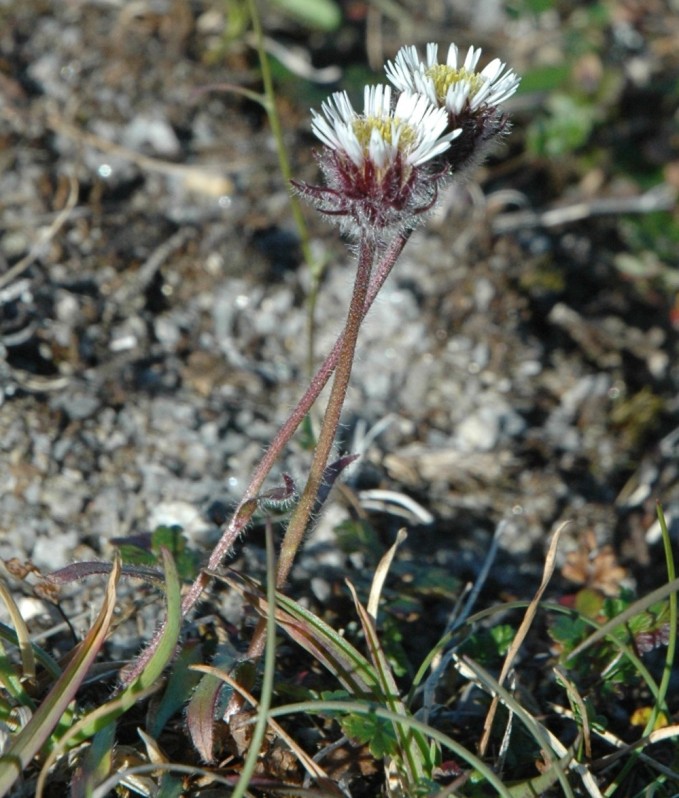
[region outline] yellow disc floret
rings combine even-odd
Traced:
[[[456,68],[443,64],[437,64],[430,67],[426,70],[426,75],[433,81],[437,97],[441,102],[444,102],[450,87],[456,84],[465,81],[469,86],[469,98],[473,97],[484,84],[484,80],[480,74],[469,70],[464,67]]]
[[[360,146],[364,152],[368,152],[375,130],[387,149],[395,148],[406,154],[416,143],[417,137],[415,129],[409,124],[396,117],[370,116],[355,119],[352,124],[353,131]]]

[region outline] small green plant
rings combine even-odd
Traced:
[[[160,563],[163,549],[171,553],[180,579],[189,581],[195,578],[199,570],[202,559],[201,553],[195,549],[191,549],[181,527],[177,525],[157,527],[147,538],[141,539],[126,538],[118,540],[118,546],[123,562],[130,565],[154,567]]]
[[[400,695],[396,676],[376,628],[377,608],[396,545],[378,564],[366,607],[350,585],[359,624],[367,646],[367,657],[330,627],[283,593],[298,549],[314,515],[319,512],[332,485],[355,457],[331,458],[362,323],[413,232],[436,203],[441,188],[477,163],[508,123],[501,104],[517,89],[519,78],[497,59],[477,72],[481,49],[470,48],[463,59],[452,44],[445,61],[439,62],[437,45],[429,44],[423,61],[414,47],[403,48],[385,70],[393,86],[366,86],[363,112],[355,111],[345,92],[335,93],[313,117],[312,128],[322,145],[317,157],[326,185],[292,182],[299,196],[342,227],[355,244],[359,259],[345,329],[263,458],[204,570],[196,574],[197,560],[178,527],[159,527],[148,538],[121,543],[124,564],[76,563],[51,576],[61,583],[96,575],[110,575],[104,611],[82,648],[86,655],[58,677],[59,697],[45,701],[13,742],[4,762],[16,762],[5,782],[10,786],[44,743],[76,691],[111,625],[116,583],[121,576],[145,579],[164,588],[168,612],[145,651],[120,672],[121,688],[115,697],[95,710],[79,709],[65,733],[54,740],[37,785],[40,793],[48,766],[74,745],[92,742],[83,762],[84,791],[122,782],[119,775],[106,776],[117,768],[110,754],[116,719],[163,684],[158,680],[177,644],[181,620],[193,610],[210,579],[222,578],[218,571],[239,535],[258,514],[290,513],[275,569],[271,552],[267,590],[261,591],[243,577],[228,580],[262,615],[242,664],[223,641],[212,648],[213,664],[199,681],[191,675],[201,651],[190,643],[181,648],[170,678],[142,735],[149,763],[162,772],[167,763],[154,740],[165,724],[186,700],[187,724],[196,749],[206,761],[213,761],[215,724],[228,719],[233,740],[238,723],[255,723],[252,733],[245,731],[240,748],[245,762],[232,794],[242,796],[256,773],[256,764],[274,715],[269,709],[273,688],[276,625],[284,629],[335,676],[351,701],[318,703],[310,712],[340,712],[340,726],[359,743],[368,741],[374,757],[386,759],[392,795],[428,795],[437,790],[436,771],[441,762],[441,740],[505,795],[500,781],[482,761],[450,739],[421,723]],[[308,478],[300,492],[288,476],[278,488],[263,490],[264,482],[282,450],[303,422],[321,390],[334,374],[323,422],[314,443]],[[289,176],[261,30],[253,2],[248,5],[258,41],[265,93],[260,97],[242,92],[264,103],[279,147],[282,173]],[[255,717],[247,709],[262,654],[265,674]],[[135,779],[145,772],[143,763],[126,769],[125,787],[134,789]],[[158,789],[173,792],[179,783],[165,773],[152,782]],[[179,576],[194,580],[179,602]],[[8,678],[20,703],[25,697],[14,681]],[[224,684],[232,689],[224,708]],[[318,767],[308,769],[318,779]],[[308,7],[298,4],[296,14]]]
[[[179,637],[180,617],[179,583],[172,559],[168,552],[163,552],[164,580],[167,605],[167,616],[153,654],[144,670],[113,699],[92,710],[82,707],[74,711],[72,703],[89,672],[110,631],[115,609],[116,587],[122,572],[120,561],[116,560],[111,568],[101,610],[86,636],[72,653],[67,665],[56,675],[53,664],[42,658],[50,667],[54,680],[48,692],[37,702],[29,701],[32,712],[21,719],[14,711],[15,706],[27,706],[28,695],[14,688],[21,679],[21,672],[6,661],[1,684],[13,698],[3,700],[6,727],[9,732],[0,761],[0,795],[5,795],[36,756],[40,756],[41,766],[36,788],[36,796],[41,796],[47,781],[49,769],[59,756],[87,741],[109,739],[118,718],[156,690],[162,672],[172,657]],[[91,763],[85,779],[91,781],[108,772],[106,763],[111,744],[105,743],[91,748],[90,759],[98,755],[100,762]],[[12,642],[20,640],[9,630],[1,630],[3,638]],[[17,722],[7,723],[14,716]]]

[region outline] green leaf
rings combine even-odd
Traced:
[[[597,114],[594,104],[581,101],[568,94],[554,93],[547,98],[546,105],[547,115],[536,119],[528,129],[527,143],[530,150],[538,156],[553,158],[572,153],[586,143],[594,127]]]
[[[141,547],[134,544],[124,543],[117,546],[118,550],[123,561],[126,565],[143,566],[153,566],[157,564],[157,558],[155,554]]]
[[[341,722],[342,731],[351,739],[363,744],[367,744],[371,753],[375,758],[380,759],[386,756],[393,756],[397,751],[397,744],[396,737],[392,723],[375,715],[348,715]]]
[[[158,526],[152,534],[152,549],[158,559],[161,549],[166,548],[172,555],[180,579],[192,580],[196,575],[200,566],[202,558],[199,552],[188,547],[188,539],[179,525]]]
[[[507,653],[509,647],[513,641],[516,633],[514,628],[510,625],[506,624],[500,624],[490,629],[491,636],[495,643],[498,655],[503,656]]]
[[[578,591],[575,601],[575,609],[587,618],[596,619],[600,614],[604,606],[604,598],[601,593],[591,589],[585,588]]]
[[[561,87],[566,84],[570,74],[570,69],[569,64],[565,64],[543,66],[529,71],[522,76],[519,91],[524,94],[538,92],[549,92]]]
[[[272,0],[272,4],[301,23],[311,28],[328,32],[336,30],[340,26],[342,19],[340,8],[333,0]]]
[[[480,628],[463,643],[460,648],[461,652],[487,667],[496,664],[501,656],[505,655],[514,639],[517,631],[511,626],[504,623],[490,629]]]
[[[569,653],[576,645],[582,641],[587,633],[592,628],[580,618],[562,615],[557,617],[549,627],[549,634],[555,641],[562,644],[565,650],[565,653]]]
[[[184,703],[188,702],[192,692],[196,685],[200,680],[200,675],[189,667],[200,662],[202,653],[199,644],[186,644],[179,653],[170,673],[162,698],[150,708],[147,726],[148,733],[155,738],[159,737],[168,720],[180,710]]]
[[[154,530],[151,537],[153,551],[159,552],[163,546],[170,552],[175,560],[185,549],[187,540],[183,534],[182,526],[177,525],[161,525]]]
[[[91,795],[97,785],[103,781],[110,775],[113,761],[113,751],[115,743],[116,722],[111,722],[94,735],[82,759],[81,768],[83,781],[81,795]]]

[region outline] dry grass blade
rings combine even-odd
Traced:
[[[34,681],[36,672],[35,667],[35,659],[32,646],[30,640],[30,633],[18,607],[7,587],[4,581],[0,580],[0,595],[6,607],[15,630],[22,663],[22,678]]]
[[[77,180],[73,177],[69,177],[69,194],[65,205],[49,227],[42,234],[26,256],[11,267],[7,272],[0,276],[0,290],[17,278],[38,258],[42,255],[46,246],[55,236],[67,220],[76,204],[78,199],[79,187]]]
[[[566,676],[565,672],[562,668],[557,666],[553,669],[557,678],[565,686],[568,696],[578,709],[580,724],[582,728],[585,750],[585,755],[587,759],[591,759],[592,755],[591,738],[591,733],[586,705],[575,684]]]
[[[326,786],[333,784],[329,776],[287,733],[274,719],[268,718],[267,722],[273,731],[285,742],[298,758],[300,763],[311,777]],[[226,672],[215,667],[201,664],[190,667],[194,670],[209,675],[229,685],[257,710],[259,706],[256,698]],[[333,788],[329,791],[333,795],[343,795],[337,791]]]
[[[367,608],[368,613],[376,622],[381,592],[390,567],[397,550],[407,537],[407,531],[402,527],[398,532],[397,537],[395,542],[381,559],[376,569],[372,583]]]
[[[374,699],[379,693],[379,680],[368,660],[341,635],[315,615],[302,607],[298,603],[281,593],[276,593],[276,622],[295,641],[329,670],[352,696]],[[268,610],[268,603],[255,583],[235,573],[227,576],[216,574],[210,574],[222,580],[245,597],[259,614],[265,617]]]
[[[555,566],[556,553],[560,536],[566,525],[565,523],[557,528],[552,537],[545,561],[542,580],[536,593],[527,608],[525,614],[514,639],[506,655],[498,680],[499,684],[502,684],[510,670],[515,658],[529,631],[535,617],[539,604],[553,574]],[[484,725],[484,730],[479,746],[479,752],[483,757],[489,741],[493,722],[500,697],[496,694],[493,698]]]
[[[13,741],[7,752],[0,759],[0,795],[4,795],[11,787],[44,744],[60,720],[64,712],[75,695],[106,638],[109,631],[115,605],[116,588],[120,573],[120,561],[117,557],[109,578],[100,612],[84,640],[77,648],[69,664],[52,688],[31,719]]]
[[[405,720],[409,717],[409,713],[399,695],[398,687],[376,632],[374,620],[360,603],[354,587],[347,581],[364,633],[375,672],[378,678],[382,701],[389,710]],[[429,747],[427,741],[419,732],[415,732],[402,723],[394,723],[394,729],[398,743],[400,762],[396,762],[399,772],[403,773],[407,781],[406,792],[414,791],[422,780],[431,775],[433,766],[429,759]]]

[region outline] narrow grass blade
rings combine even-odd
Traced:
[[[31,642],[35,658],[39,663],[47,672],[51,676],[55,679],[61,675],[62,671],[56,660],[39,646]],[[19,639],[15,630],[5,624],[0,622],[0,639],[14,646],[19,646]]]
[[[110,575],[100,612],[91,629],[76,650],[72,659],[28,723],[16,737],[8,750],[0,759],[0,795],[5,795],[46,741],[58,723],[80,686],[104,641],[109,630],[115,605],[115,592],[120,573],[120,560],[116,559]]]
[[[381,559],[375,571],[371,587],[367,608],[368,613],[375,621],[377,618],[380,598],[383,586],[393,559],[399,547],[407,539],[407,531],[402,527],[398,532],[397,537],[395,542]]]
[[[467,657],[460,658],[456,656],[455,658],[459,672],[466,678],[472,680],[492,695],[497,695],[509,710],[514,712],[531,734],[549,760],[549,770],[537,777],[512,786],[511,791],[513,798],[532,798],[536,795],[541,795],[558,780],[566,798],[574,798],[573,793],[564,770],[574,757],[573,750],[567,751],[562,758],[554,749],[549,732],[528,712],[524,709],[508,691],[481,666]]]
[[[552,537],[545,561],[542,580],[538,589],[526,610],[524,617],[508,650],[498,679],[499,684],[503,683],[528,633],[537,613],[539,604],[553,574],[555,566],[556,554],[561,533],[567,524],[563,524],[558,527]],[[479,752],[483,756],[486,750],[490,737],[492,725],[500,697],[496,694],[493,698],[484,725],[484,730],[479,746]]]
[[[277,624],[287,632],[290,637],[326,667],[354,697],[379,698],[380,694],[379,680],[371,664],[357,649],[314,614],[283,594],[277,591],[275,616]],[[257,585],[251,581],[233,573],[225,577],[215,574],[215,578],[220,578],[244,596],[264,618],[268,611],[268,604]]]
[[[40,796],[45,783],[49,767],[68,746],[77,744],[93,736],[126,712],[136,703],[156,691],[160,686],[160,678],[163,670],[174,654],[179,634],[181,622],[181,602],[179,580],[172,557],[166,549],[161,548],[165,575],[165,591],[167,607],[167,617],[159,643],[151,658],[136,680],[131,683],[116,697],[102,706],[91,712],[75,724],[64,734],[47,759],[42,768],[35,797]],[[116,559],[109,583],[120,576],[119,559]]]
[[[269,715],[273,718],[299,713],[306,714],[324,714],[341,712],[355,714],[373,715],[392,722],[404,724],[412,731],[434,740],[470,766],[503,798],[514,798],[510,787],[504,784],[499,777],[485,762],[447,735],[417,720],[412,716],[405,718],[398,714],[369,702],[353,701],[320,701],[301,702],[271,709]]]
[[[676,590],[669,593],[669,606],[670,614],[669,625],[670,633],[666,653],[665,665],[652,711],[641,737],[646,737],[653,731],[657,718],[665,706],[665,700],[669,686],[672,673],[677,641],[677,618],[678,614]],[[669,585],[676,582],[676,571],[671,540],[662,508],[658,504],[657,511],[662,537],[667,568]],[[605,794],[606,798],[610,798],[615,793],[626,776],[634,766],[638,756],[638,752],[634,752],[628,760],[621,771],[606,789]]]
[[[178,712],[192,694],[199,677],[194,672],[190,670],[190,666],[198,663],[201,657],[200,644],[185,644],[176,658],[171,669],[163,695],[159,702],[154,706],[148,722],[148,730],[152,737],[158,737],[169,719]]]
[[[569,679],[563,668],[557,666],[552,669],[558,682],[562,684],[566,690],[571,707],[576,706],[579,719],[579,724],[582,728],[582,732],[586,759],[591,761],[592,755],[591,732],[587,708],[584,700],[577,688],[574,682]]]
[[[7,609],[16,632],[18,645],[22,663],[22,678],[34,681],[36,673],[34,652],[30,640],[30,634],[28,628],[14,599],[3,580],[0,580],[0,595]]]
[[[406,720],[409,714],[399,695],[398,687],[393,676],[375,629],[374,620],[361,604],[352,583],[347,582],[362,626],[375,672],[379,678],[381,695],[386,707],[396,715]],[[429,760],[429,746],[426,739],[402,723],[395,723],[394,727],[398,744],[400,762],[396,763],[408,782],[405,786],[413,792],[425,778],[430,778],[433,765]]]
[[[81,764],[71,782],[71,798],[88,798],[99,783],[108,777],[112,770],[113,754],[115,739],[116,724],[111,723],[94,736],[89,747],[83,757]]]

